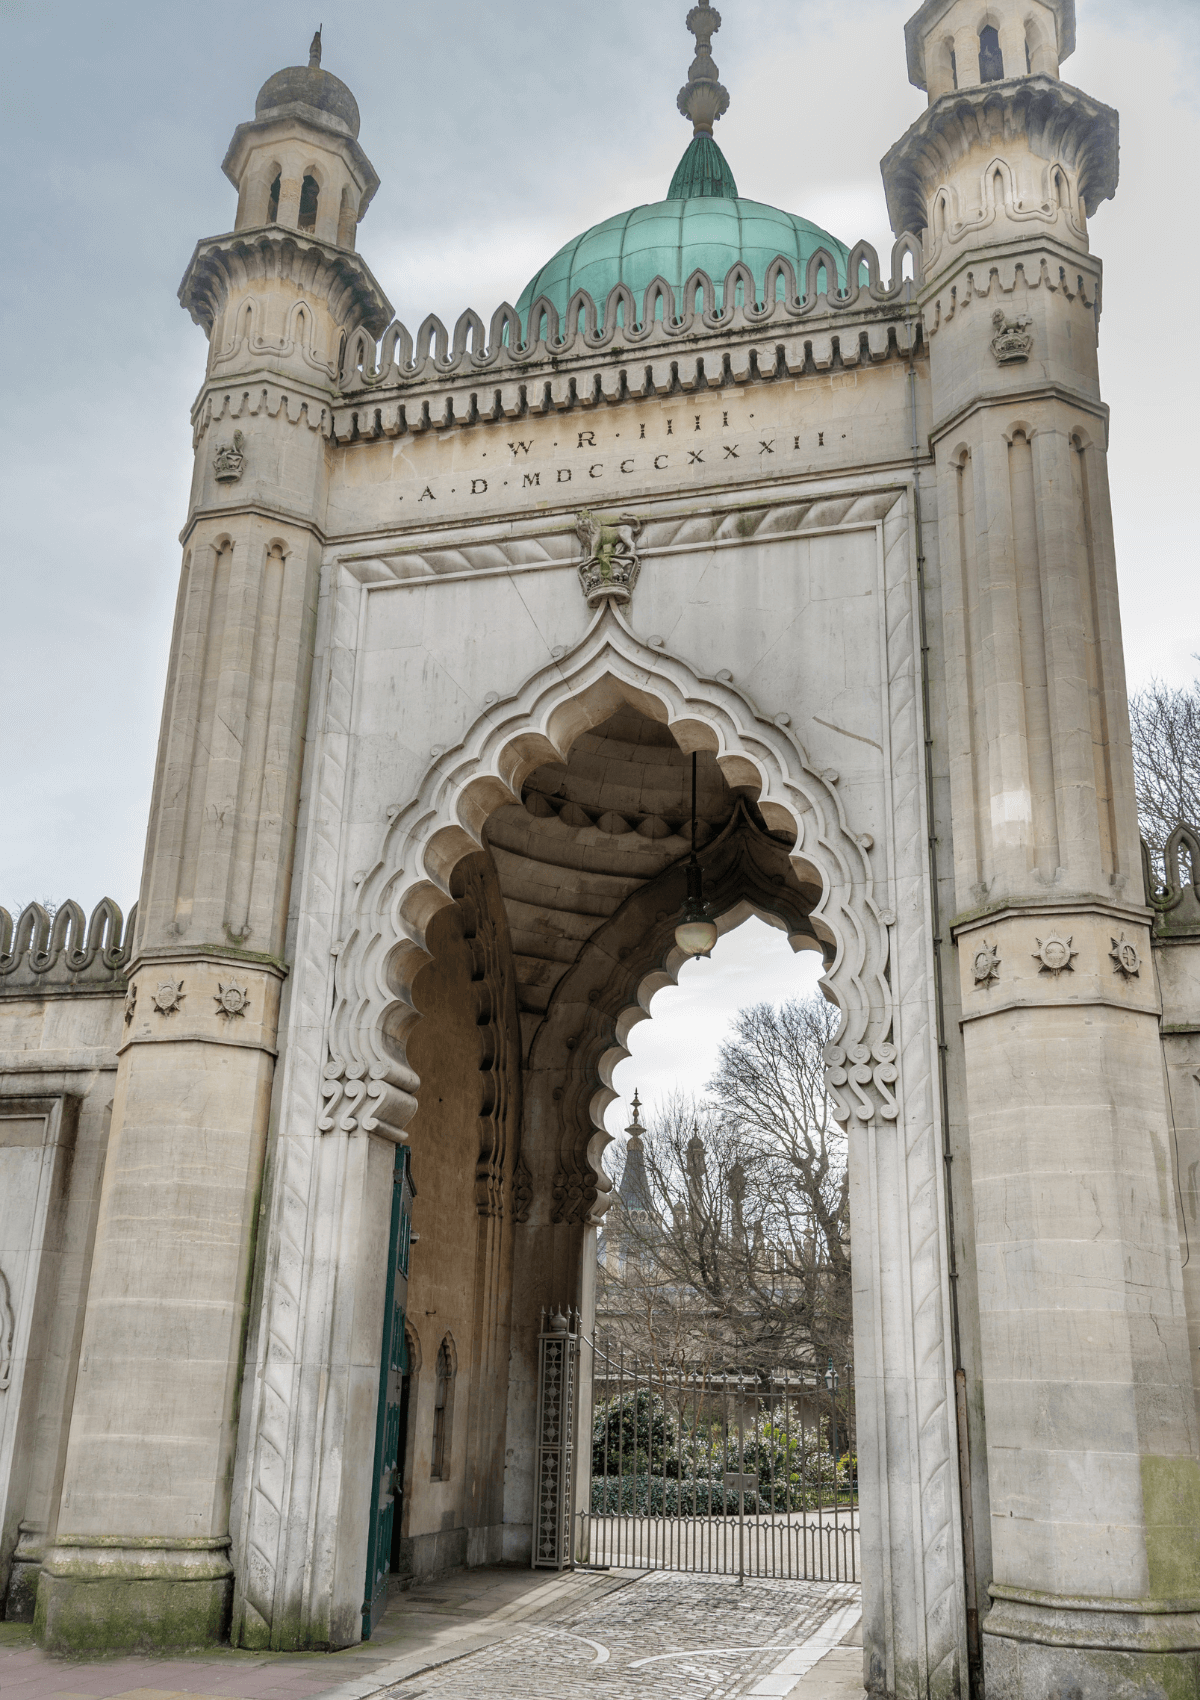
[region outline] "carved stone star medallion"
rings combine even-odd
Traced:
[[[1048,973],[1057,978],[1062,971],[1073,971],[1073,959],[1080,953],[1072,948],[1073,934],[1064,939],[1053,931],[1045,940],[1036,938],[1037,950],[1031,954],[1040,964],[1039,973]]]
[[[999,968],[1000,960],[998,947],[983,940],[975,952],[973,959],[973,974],[977,986],[989,986],[999,979]]]
[[[1122,931],[1120,938],[1112,938],[1109,954],[1114,963],[1114,970],[1127,980],[1140,974],[1141,960],[1137,947],[1132,941],[1128,941]]]
[[[166,980],[158,984],[152,998],[153,1006],[160,1014],[171,1015],[178,1010],[184,998],[183,981]]]
[[[226,984],[219,982],[219,991],[213,996],[218,1005],[217,1015],[226,1018],[244,1017],[250,1001],[247,994],[247,989],[233,982]]]

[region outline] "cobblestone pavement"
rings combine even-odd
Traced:
[[[859,1589],[852,1585],[754,1579],[739,1588],[735,1579],[654,1572],[631,1578],[614,1572],[548,1606],[537,1621],[501,1642],[385,1688],[379,1700],[417,1700],[417,1696],[453,1696],[455,1700],[567,1700],[594,1692],[599,1700],[640,1700],[653,1694],[663,1700],[739,1700],[742,1696],[787,1695],[812,1665],[851,1629],[859,1614]]]

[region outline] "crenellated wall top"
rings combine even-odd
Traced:
[[[51,914],[41,903],[28,903],[14,921],[12,915],[0,906],[0,996],[29,996],[30,992],[123,991],[126,971],[132,956],[137,917],[136,902],[126,919],[112,898],[103,898],[87,918],[79,903],[68,899]]]
[[[341,368],[342,393],[414,387],[478,373],[500,376],[577,359],[585,362],[600,354],[673,347],[694,339],[711,342],[735,332],[861,317],[872,320],[905,310],[922,280],[920,242],[903,234],[892,247],[892,279],[884,285],[877,253],[865,240],[852,249],[846,266],[847,287],[839,290],[840,259],[822,247],[811,256],[801,279],[788,258],[780,254],[768,266],[760,288],[744,263],[733,266],[719,286],[702,269],[691,273],[679,295],[663,277],[653,279],[639,302],[623,283],[613,288],[602,307],[583,290],[575,292],[563,317],[545,295],[532,302],[525,324],[513,306],[503,302],[488,325],[470,308],[460,316],[452,336],[436,314],[426,317],[414,338],[403,323],[395,320],[376,342],[367,327],[349,336]]]

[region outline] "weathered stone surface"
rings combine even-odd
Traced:
[[[1097,358],[1101,268],[1087,247],[1087,208],[1114,187],[1115,116],[1056,79],[1075,36],[1071,0],[998,0],[983,27],[965,0],[929,1],[908,25],[909,68],[932,105],[884,164],[899,234],[887,280],[872,249],[813,257],[803,278],[782,258],[759,284],[747,271],[573,304],[402,327],[353,244],[376,178],[356,141],[350,93],[315,66],[288,73],[225,160],[240,195],[234,233],[200,242],[180,294],[209,337],[167,700],[136,927],[110,905],[0,919],[0,1257],[12,1323],[0,1417],[0,1587],[55,1648],[235,1642],[264,1649],[345,1646],[362,1635],[365,1549],[381,1491],[396,1495],[396,1571],[530,1559],[540,1314],[568,1304],[591,1318],[596,1233],[609,1199],[603,1119],[630,1031],[682,963],[673,929],[693,849],[721,930],[762,913],[822,959],[843,1022],[827,1063],[850,1154],[865,1678],[873,1695],[962,1696],[983,1664],[992,1700],[1071,1684],[1096,1697],[1177,1691],[1193,1679],[1200,1484],[1197,1414],[1200,973],[1180,837],[1165,887],[1145,894],[1133,791]],[[414,1189],[397,1480],[373,1483],[395,1149],[409,1145]],[[699,789],[694,845],[686,790],[694,752]]]

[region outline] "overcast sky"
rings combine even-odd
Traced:
[[[674,105],[691,56],[682,0],[314,0],[308,11],[291,0],[0,0],[0,102],[4,171],[2,537],[4,809],[0,810],[0,902],[73,896],[88,907],[106,892],[128,907],[137,890],[191,462],[188,410],[204,373],[204,335],[178,306],[175,292],[196,240],[231,228],[236,198],[219,167],[236,123],[252,117],[256,90],[278,67],[305,62],[312,28],[324,21],[325,66],[351,85],[363,114],[361,141],[383,182],[359,233],[359,247],[410,329],[433,309],[449,324],[469,304],[489,318],[563,242],[600,218],[663,195],[689,134]],[[1107,269],[1101,351],[1104,393],[1112,408],[1111,467],[1129,681],[1190,679],[1200,641],[1192,501],[1198,436],[1190,380],[1191,318],[1178,315],[1199,267],[1193,185],[1200,144],[1200,3],[1195,0],[1078,0],[1078,49],[1063,74],[1122,113],[1121,188],[1092,218],[1092,240]],[[886,255],[890,240],[877,161],[925,106],[906,78],[901,0],[721,0],[724,22],[713,49],[733,102],[717,133],[744,195],[805,214],[849,243],[865,235]]]

